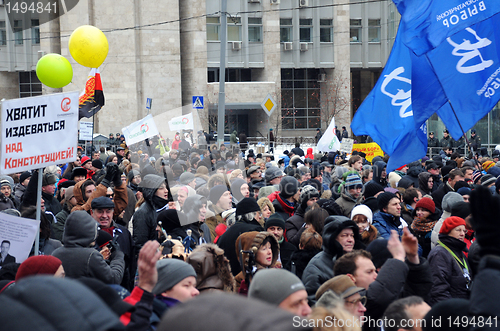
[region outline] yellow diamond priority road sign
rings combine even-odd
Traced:
[[[266,98],[264,100],[261,105],[262,108],[268,116],[272,116],[271,115],[276,108],[277,106],[277,104],[271,96],[269,93]]]

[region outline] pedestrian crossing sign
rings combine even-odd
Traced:
[[[192,97],[193,109],[204,109],[204,97],[202,96],[194,96]]]
[[[262,109],[265,111],[268,116],[272,116],[271,115],[276,108],[277,107],[277,103],[274,100],[270,94],[268,94],[264,100],[261,105]]]

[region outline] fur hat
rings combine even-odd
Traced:
[[[317,301],[326,291],[331,290],[336,294],[340,296],[344,299],[349,297],[355,294],[365,290],[365,289],[361,287],[357,287],[350,277],[346,275],[340,275],[332,278],[321,285],[316,292],[315,296]]]
[[[270,268],[274,267],[278,258],[279,252],[279,245],[276,239],[272,233],[266,232],[250,231],[252,232],[246,232],[240,235],[237,239],[235,245],[238,260],[241,264],[241,258],[242,256],[245,264],[248,264],[248,253],[242,253],[240,254],[239,247],[246,252],[251,250],[254,254],[255,257],[258,250],[261,246],[264,241],[268,238],[271,244],[272,254],[272,262]]]

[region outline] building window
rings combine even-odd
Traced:
[[[42,85],[37,76],[35,71],[30,72],[19,72],[19,81],[20,95],[19,93],[20,98],[27,97],[42,95]]]
[[[14,20],[14,25],[13,29],[15,41],[16,46],[17,45],[22,45],[24,41],[23,40],[22,20]]]
[[[380,19],[369,19],[368,22],[368,38],[369,42],[380,42],[381,40],[381,32]]]
[[[300,34],[300,42],[312,42],[312,19],[301,19],[299,20],[300,30],[299,28]]]
[[[319,69],[281,69],[282,80],[281,84],[282,86],[282,113],[281,113],[283,129],[287,130],[300,129],[315,129],[320,127],[320,89],[318,81]]]
[[[240,41],[242,40],[241,33],[241,17],[228,17],[227,22],[227,40],[230,41]]]
[[[32,19],[31,22],[31,38],[32,44],[40,44],[40,37],[39,20],[37,19]]]
[[[6,25],[5,21],[0,21],[0,46],[5,46],[7,44],[6,33]]]
[[[225,82],[248,82],[252,81],[251,69],[229,68],[227,68],[225,72]],[[219,68],[208,68],[208,83],[220,82],[219,81],[220,72]]]
[[[320,42],[333,42],[333,20],[331,19],[320,19]]]
[[[362,40],[361,38],[362,34],[362,30],[361,19],[351,19],[350,22],[350,41],[353,42],[361,42]]]
[[[220,39],[220,17],[208,17],[206,18],[207,26],[207,41],[219,41]]]
[[[293,42],[293,34],[292,19],[286,19],[282,18],[281,20],[280,18],[280,41],[283,42]]]
[[[248,30],[249,42],[261,42],[263,41],[262,32],[262,18],[248,18]]]

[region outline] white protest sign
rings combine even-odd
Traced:
[[[8,250],[6,260],[7,258],[10,262],[21,263],[29,257],[35,238],[36,234],[38,231],[40,221],[36,220],[18,217],[3,213],[0,213],[0,242],[2,247],[2,251],[7,248]]]
[[[340,151],[348,154],[352,153],[353,146],[354,140],[349,138],[343,138],[341,142]]]
[[[192,112],[188,114],[172,118],[169,122],[168,121],[170,131],[190,130],[194,130],[194,124]]]
[[[92,139],[93,127],[93,123],[91,122],[80,122],[79,140],[91,141]]]
[[[135,122],[124,128],[122,128],[122,132],[125,138],[127,145],[131,145],[152,137],[159,134],[158,130],[151,114],[140,120]]]
[[[79,103],[78,102],[79,92],[69,92],[3,101],[1,118],[2,132],[0,170],[1,174],[9,174],[64,163],[71,162],[76,160]]]

